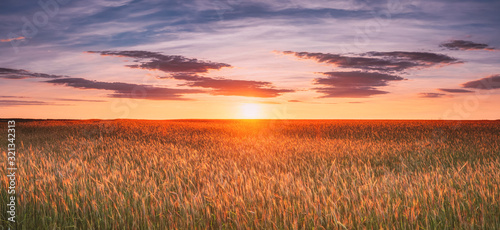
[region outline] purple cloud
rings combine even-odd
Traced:
[[[232,67],[229,64],[204,61],[192,58],[188,58],[178,55],[164,55],[158,52],[142,51],[88,51],[88,53],[96,53],[105,56],[127,57],[134,58],[135,62],[139,62],[141,64],[127,65],[127,67],[155,70],[160,70],[165,72],[174,73],[184,72],[191,73],[204,73],[209,71],[207,70],[218,70],[225,67]]]
[[[62,98],[50,98],[51,100],[62,101],[80,102],[105,102],[105,100],[94,100],[80,99]],[[19,96],[0,96],[0,98],[7,98],[20,99],[24,99],[31,98],[33,97]]]
[[[0,98],[13,98],[17,99],[22,98],[28,98],[30,97],[20,96],[0,96]]]
[[[209,93],[214,95],[235,96],[260,97],[263,98],[275,97],[279,96],[284,93],[294,92],[294,90],[286,89],[277,89],[273,86],[271,82],[260,81],[244,80],[238,80],[219,78],[212,78],[189,74],[173,74],[168,77],[178,80],[183,80],[188,82],[180,85],[183,86],[209,88],[214,89]]]
[[[7,79],[11,79],[15,80],[31,78],[59,78],[68,77],[66,76],[59,75],[55,75],[40,73],[36,73],[21,69],[0,68],[0,78]]]
[[[79,102],[107,102],[104,100],[95,100],[79,99],[75,99],[61,98],[57,98],[54,100],[60,101],[64,101]]]
[[[491,76],[472,81],[467,82],[462,84],[463,88],[483,89],[488,90],[495,89],[499,89],[500,87],[500,74],[496,74],[498,75],[491,75]]]
[[[490,47],[486,44],[480,43],[476,43],[471,41],[459,40],[452,40],[441,44],[440,47],[443,47],[452,50],[484,50],[493,51],[498,50],[498,49]]]
[[[322,98],[335,97],[348,97],[352,98],[367,97],[374,95],[385,94],[389,92],[379,90],[375,87],[387,86],[389,81],[400,81],[405,79],[399,76],[389,74],[369,72],[354,71],[350,72],[325,72],[320,74],[326,75],[328,77],[320,78],[316,78],[313,84],[325,86],[327,87],[322,87],[314,88],[317,92],[325,94]]]
[[[377,90],[377,89],[370,87],[348,88],[340,88],[334,87],[336,88],[313,88],[319,93],[325,94],[319,98],[363,98],[381,94],[386,94],[389,92],[385,91]]]
[[[34,105],[62,105],[60,104],[56,104],[42,101],[28,100],[0,100],[0,105],[3,106],[9,106]]]
[[[329,85],[337,87],[366,87],[383,86],[387,86],[388,81],[397,81],[404,80],[404,78],[394,75],[381,73],[367,72],[355,71],[350,72],[327,72],[321,73],[329,77],[323,78],[316,78],[315,80],[316,84]]]
[[[157,87],[152,86],[117,82],[105,82],[88,80],[83,78],[65,78],[61,79],[57,79],[46,81],[48,83],[67,86],[82,89],[97,89],[114,91],[114,93],[110,94],[111,97],[140,99],[157,100],[190,100],[182,97],[185,94],[200,93],[204,93],[207,91],[192,89],[176,89]]]
[[[97,53],[106,56],[128,57],[135,58],[135,61],[142,63],[135,65],[127,65],[127,67],[148,69],[153,70],[158,70],[171,74],[167,77],[161,77],[187,81],[183,86],[209,88],[213,90],[207,92],[214,95],[235,96],[260,97],[275,97],[279,96],[283,93],[294,92],[294,90],[284,89],[275,89],[270,82],[242,80],[235,80],[229,79],[204,77],[196,74],[206,73],[210,70],[218,70],[225,67],[232,67],[229,64],[206,61],[202,61],[177,55],[165,55],[156,52],[142,51],[87,51],[90,53]]]
[[[475,91],[472,91],[464,89],[451,89],[439,88],[438,90],[443,92],[454,93],[470,93]]]
[[[426,98],[439,98],[444,96],[447,94],[437,93],[419,93],[419,95],[418,93],[419,97]]]
[[[445,65],[463,63],[457,59],[453,58],[446,55],[426,52],[405,52],[401,51],[387,52],[369,52],[348,56],[339,54],[321,53],[297,52],[289,51],[285,51],[282,53],[289,55],[293,55],[299,58],[314,60],[319,63],[328,63],[343,68],[353,68],[368,71],[393,72],[398,72],[413,68],[426,68],[437,65]]]
[[[327,87],[322,87],[314,88],[317,92],[325,94],[321,97],[369,97],[373,95],[384,94],[389,92],[380,90],[377,88],[387,86],[389,81],[397,81],[404,80],[404,78],[391,74],[395,72],[402,72],[409,69],[416,68],[428,68],[434,66],[440,66],[461,63],[458,59],[442,54],[427,52],[407,52],[403,51],[383,52],[378,52],[374,51],[365,53],[344,55],[342,54],[319,53],[284,51],[283,54],[295,56],[302,59],[309,59],[321,63],[333,64],[336,67],[354,69],[359,69],[358,71],[342,72],[331,72],[321,73],[329,77],[323,78],[316,78],[314,83],[318,85],[322,85]]]

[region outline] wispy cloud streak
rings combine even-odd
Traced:
[[[490,48],[488,44],[480,43],[476,43],[471,41],[461,40],[452,40],[441,44],[440,47],[443,47],[452,50],[484,50],[493,51],[498,50],[498,49],[491,47]]]
[[[176,73],[180,72],[199,73],[205,73],[211,70],[218,70],[225,67],[232,67],[228,64],[206,61],[199,60],[194,58],[187,58],[183,56],[177,55],[165,55],[157,52],[143,51],[88,51],[88,53],[96,53],[100,54],[104,56],[110,56],[125,57],[134,58],[136,62],[138,62],[141,64],[128,65],[126,66],[133,68],[139,68],[153,70],[160,70],[166,72],[171,72]]]
[[[0,68],[0,78],[7,79],[17,79],[38,78],[63,78],[68,76],[58,75],[54,75],[50,74],[40,73],[31,72],[26,70],[20,69]]]
[[[180,85],[185,86],[195,87],[210,88],[213,90],[209,92],[214,95],[235,96],[260,97],[263,98],[275,97],[279,96],[284,93],[294,92],[294,90],[288,89],[278,89],[273,86],[271,82],[260,81],[244,80],[238,80],[219,78],[213,78],[187,74],[174,74],[169,77],[179,80],[184,80],[188,82]]]
[[[320,74],[326,75],[328,77],[320,78],[316,78],[313,82],[317,85],[325,86],[323,87],[313,88],[318,92],[324,94],[322,98],[335,97],[344,97],[359,98],[388,93],[388,92],[376,89],[378,88],[376,87],[387,86],[389,81],[400,81],[405,79],[401,77],[394,75],[382,73],[365,72],[357,71],[350,72],[325,72]]]
[[[182,97],[184,94],[203,93],[207,91],[195,89],[176,89],[157,87],[145,85],[127,83],[117,82],[110,82],[94,81],[81,78],[65,78],[63,79],[57,79],[46,81],[48,83],[67,86],[82,89],[96,89],[113,91],[113,93],[109,95],[111,97],[156,100],[190,100],[190,99]]]
[[[428,52],[405,52],[401,51],[387,52],[368,52],[355,55],[349,55],[325,53],[295,52],[291,51],[284,51],[283,54],[292,55],[302,59],[308,59],[313,60],[319,63],[324,63],[331,64],[336,67],[360,69],[367,71],[394,72],[398,72],[413,68],[425,68],[438,65],[445,65],[463,63],[457,59],[453,58],[443,54],[432,53]]]
[[[493,75],[476,80],[470,81],[462,84],[463,88],[479,89],[490,90],[495,89],[499,89],[500,87],[500,74],[496,74],[498,75]]]

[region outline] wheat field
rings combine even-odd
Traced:
[[[30,121],[16,122],[18,181],[17,229],[368,229],[500,229],[500,121],[423,121],[283,120],[200,120],[148,121],[144,120]],[[2,202],[7,200],[7,176],[2,176],[0,194]],[[7,227],[6,205],[1,206],[2,227]],[[6,149],[3,147],[0,165],[6,166]],[[0,167],[1,175],[7,175],[6,167]],[[8,133],[3,125],[1,132]],[[8,142],[3,138],[2,147]]]

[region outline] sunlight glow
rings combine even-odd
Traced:
[[[262,115],[262,109],[260,105],[252,103],[245,103],[240,106],[240,118],[243,119],[258,119],[263,118]]]

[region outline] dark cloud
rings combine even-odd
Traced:
[[[174,73],[184,72],[193,73],[204,73],[210,70],[218,70],[224,67],[232,67],[228,64],[197,60],[199,59],[188,58],[178,55],[164,55],[160,53],[156,52],[144,51],[88,51],[88,53],[97,53],[106,56],[128,57],[133,58],[135,62],[139,62],[141,64],[128,65],[126,66],[133,68],[138,68],[154,70],[160,70],[165,72]]]
[[[17,79],[38,78],[62,78],[67,76],[58,75],[54,75],[41,73],[36,73],[20,69],[0,68],[0,78],[7,79]]]
[[[56,104],[42,101],[24,100],[0,100],[0,105],[3,106],[13,106],[30,105],[58,105]]]
[[[326,95],[321,97],[349,97],[356,98],[389,93],[386,91],[379,90],[378,87],[387,86],[389,81],[399,81],[405,79],[392,73],[397,72],[402,72],[409,69],[416,68],[428,68],[434,66],[439,66],[459,63],[463,63],[457,59],[441,54],[426,52],[406,52],[402,51],[384,52],[369,52],[358,54],[351,54],[347,55],[339,54],[284,51],[283,53],[289,55],[293,55],[299,58],[313,60],[319,63],[328,63],[340,68],[359,69],[363,71],[337,72],[331,72],[321,73],[329,77],[323,78],[315,78],[314,84],[326,86],[324,87],[313,88],[318,92]]]
[[[213,89],[209,93],[214,95],[235,96],[260,97],[275,97],[279,96],[283,93],[294,92],[293,90],[285,89],[277,89],[273,87],[271,82],[243,80],[236,80],[220,78],[213,78],[196,75],[198,74],[205,73],[209,70],[218,70],[224,67],[231,67],[231,65],[223,63],[218,63],[187,58],[176,55],[165,55],[156,52],[142,51],[87,51],[90,53],[98,53],[104,56],[111,55],[109,56],[128,57],[135,58],[135,61],[142,63],[140,64],[127,66],[133,68],[141,68],[155,70],[160,70],[171,74],[168,76],[159,78],[172,78],[187,81],[183,86],[209,88]],[[148,61],[141,61],[147,59]]]
[[[114,93],[109,95],[112,97],[140,99],[159,100],[190,100],[182,97],[183,94],[198,93],[202,93],[207,92],[202,90],[188,89],[175,89],[156,87],[146,85],[142,85],[118,82],[104,82],[88,80],[83,78],[65,78],[61,79],[57,79],[45,81],[49,83],[63,85],[81,89],[97,89],[114,91]]]
[[[0,98],[17,98],[15,99],[24,98],[28,98],[30,97],[20,96],[0,96]]]
[[[60,101],[64,101],[79,102],[107,102],[104,100],[95,100],[79,99],[73,99],[61,98],[57,98],[54,100]]]
[[[452,50],[485,50],[492,51],[497,50],[497,49],[490,47],[486,44],[480,43],[476,43],[471,41],[461,40],[452,40],[441,44],[440,47],[443,47]]]
[[[401,77],[394,75],[381,73],[353,71],[351,72],[325,72],[320,74],[326,75],[328,77],[320,78],[316,78],[313,83],[317,85],[327,86],[325,87],[314,88],[317,92],[325,94],[323,97],[350,97],[354,98],[361,97],[368,97],[374,95],[389,93],[375,88],[378,87],[387,86],[389,81],[400,81],[405,79]]]
[[[173,74],[169,77],[178,80],[184,80],[188,82],[180,85],[182,86],[199,87],[205,88],[209,88],[213,89],[210,93],[214,95],[235,96],[260,97],[263,98],[275,97],[279,96],[284,93],[294,92],[294,90],[286,89],[277,89],[273,86],[271,82],[260,81],[244,80],[238,80],[219,78],[213,78],[189,74]]]
[[[326,85],[338,87],[364,87],[387,86],[388,81],[396,81],[405,80],[402,77],[394,75],[381,73],[367,72],[355,71],[350,72],[327,72],[321,73],[329,77],[323,78],[316,78],[315,81],[316,84]]]
[[[491,75],[491,76],[472,81],[467,82],[462,84],[463,88],[483,89],[488,90],[495,89],[499,89],[500,87],[500,74],[496,74],[498,75]]]
[[[426,98],[437,98],[445,96],[447,94],[437,93],[419,93],[419,97]]]
[[[105,102],[105,100],[95,100],[79,99],[61,98],[50,98],[51,100],[62,101],[80,102]],[[7,98],[22,99],[31,98],[33,97],[19,96],[0,96],[0,98]]]
[[[426,52],[412,52],[396,51],[391,52],[369,52],[365,55],[385,58],[393,61],[397,63],[399,61],[407,61],[411,62],[416,63],[416,66],[423,67],[428,67],[436,65],[445,65],[450,64],[463,63],[455,58],[442,54]]]
[[[315,60],[319,63],[328,63],[343,68],[353,68],[368,71],[393,72],[398,72],[413,68],[426,68],[437,65],[444,65],[462,63],[461,61],[443,54],[439,54],[426,52],[404,52],[400,51],[388,52],[370,52],[347,56],[341,54],[319,53],[285,51],[282,53],[289,55],[294,55],[298,58]]]
[[[114,91],[115,93],[109,95],[112,97],[120,97],[140,99],[161,100],[188,100],[182,97],[183,94],[200,93],[209,93],[214,95],[235,96],[260,97],[264,98],[275,97],[279,96],[284,93],[293,92],[295,90],[285,89],[278,89],[273,86],[271,82],[244,80],[236,80],[220,78],[213,78],[200,76],[192,73],[171,73],[167,78],[172,78],[186,81],[187,83],[179,85],[192,87],[209,88],[213,90],[187,89],[174,89],[118,82],[110,82],[94,81],[81,78],[73,78],[65,76],[34,73],[24,70],[0,68],[0,78],[11,79],[42,78],[56,78],[45,82],[73,87],[83,89],[97,89]],[[157,54],[149,52],[144,53],[136,53],[136,57],[150,57]],[[66,99],[59,100],[76,101],[101,102],[100,100]],[[202,64],[206,64],[209,62],[198,62]],[[188,70],[182,66],[181,70]],[[209,65],[205,65],[205,71]],[[126,55],[133,56],[130,53]]]
[[[389,60],[385,60],[378,58],[372,58],[352,56],[347,56],[338,54],[322,53],[297,52],[289,51],[284,51],[283,54],[294,55],[299,58],[306,59],[310,59],[315,61],[319,63],[325,63],[332,64],[339,67],[346,68],[357,68],[367,70],[385,70],[387,71],[397,69],[401,69],[408,68],[413,66],[413,64],[408,62],[400,63],[395,63]]]
[[[319,93],[325,94],[319,98],[363,98],[381,94],[386,94],[389,92],[385,91],[378,90],[372,87],[347,88],[340,88],[334,87],[336,88],[313,88]]]
[[[469,93],[474,92],[469,90],[463,89],[451,89],[439,88],[438,90],[440,91],[452,93]]]

